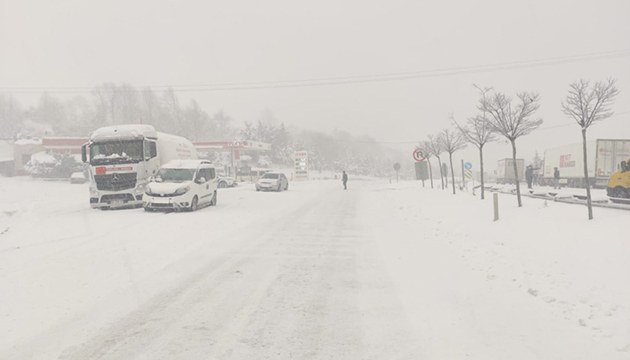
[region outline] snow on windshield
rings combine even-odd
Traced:
[[[107,163],[112,162],[117,162],[133,160],[141,160],[143,156],[142,141],[115,141],[117,142],[97,143],[93,144],[89,147],[92,161]]]

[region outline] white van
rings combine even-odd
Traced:
[[[146,211],[157,211],[182,210],[193,211],[205,206],[213,206],[217,204],[217,195],[218,179],[215,167],[208,160],[173,160],[160,168],[153,180],[146,186],[143,198],[143,206]]]

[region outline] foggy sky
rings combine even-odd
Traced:
[[[515,62],[630,49],[630,1],[487,0],[483,1],[345,1],[334,0],[302,1],[167,1],[146,0],[126,1],[20,1],[0,0],[0,87],[92,87],[103,82],[130,83],[135,86],[186,85],[324,78],[429,70]],[[448,116],[452,111],[460,121],[476,113],[477,92],[473,83],[511,94],[521,90],[538,91],[542,97],[540,115],[545,121],[542,128],[572,123],[559,109],[570,83],[581,78],[596,81],[615,76],[621,92],[613,108],[619,113],[630,111],[630,56],[609,59],[520,69],[398,81],[299,88],[178,93],[184,102],[193,96],[209,113],[222,109],[238,121],[255,121],[264,109],[271,109],[278,120],[303,128],[329,132],[335,129],[371,136],[383,142],[416,142],[451,125]],[[518,141],[519,157],[529,158],[538,150],[581,141],[578,125],[538,131]],[[630,138],[630,112],[594,126],[589,132],[591,138]],[[497,159],[511,156],[509,149],[504,143],[488,147],[488,161],[491,167]],[[39,95],[15,94],[23,105],[35,104]],[[477,164],[476,152],[470,148],[459,155]],[[411,153],[414,144],[388,145]]]

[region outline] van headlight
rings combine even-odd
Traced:
[[[180,188],[175,191],[175,195],[182,195],[188,192],[190,189],[187,185],[186,187]]]

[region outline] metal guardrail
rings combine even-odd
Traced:
[[[547,196],[543,195],[535,195],[527,191],[521,193],[522,196],[544,200],[572,204],[587,206],[587,197],[583,195],[573,195],[569,197],[557,197],[558,193],[556,192],[549,192]],[[592,206],[595,207],[606,208],[630,211],[630,199],[614,198],[609,198],[605,201],[592,201]],[[491,192],[497,192],[507,194],[516,195],[516,191],[500,191],[489,187],[485,189]]]

